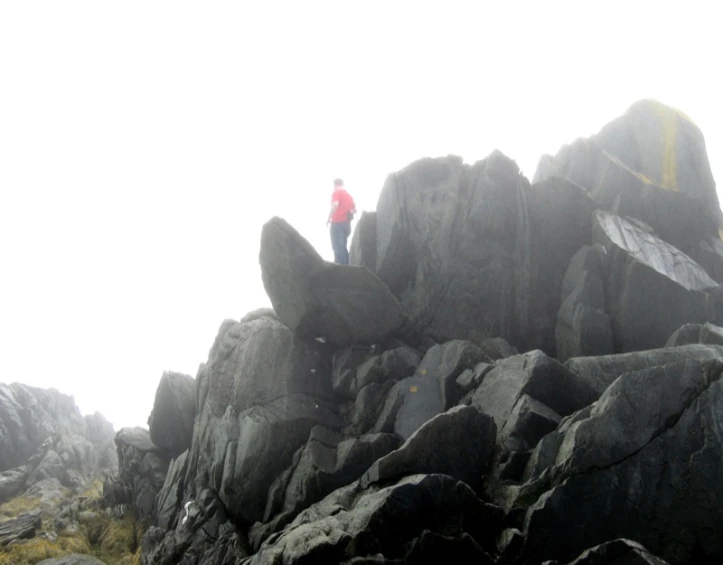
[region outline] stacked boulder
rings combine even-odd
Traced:
[[[143,541],[143,565],[323,563],[364,564],[430,563],[453,557],[455,562],[482,564],[719,563],[723,557],[723,505],[716,473],[723,465],[723,336],[719,282],[723,267],[718,203],[700,131],[680,112],[644,100],[596,135],[543,158],[532,185],[511,160],[498,152],[471,166],[456,157],[421,160],[387,178],[375,212],[362,214],[351,244],[352,267],[326,263],[294,228],[278,217],[262,228],[260,261],[262,278],[274,308],[224,322],[194,385],[194,403],[156,403],[149,440],[169,461]],[[163,390],[184,388],[169,381]]]

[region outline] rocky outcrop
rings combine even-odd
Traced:
[[[195,404],[195,381],[191,376],[170,372],[164,372],[157,389],[153,409],[148,420],[150,439],[158,448],[170,457],[175,457],[190,448],[196,409]]]
[[[446,561],[514,565],[578,563],[717,563],[722,558],[719,531],[722,503],[715,473],[723,462],[720,414],[723,409],[723,332],[716,325],[723,314],[723,292],[716,281],[717,211],[710,203],[710,188],[685,184],[707,176],[695,131],[676,121],[677,135],[692,142],[649,151],[638,144],[662,122],[648,121],[644,104],[591,140],[580,141],[540,164],[540,178],[530,185],[512,160],[497,152],[470,166],[457,157],[423,159],[388,177],[375,212],[361,217],[352,244],[352,267],[326,264],[297,232],[278,217],[265,224],[261,245],[262,275],[274,309],[253,312],[238,321],[225,321],[195,381],[195,416],[190,441],[171,440],[162,452],[173,457],[155,496],[150,528],[142,541],[144,565],[169,565],[182,562],[208,565],[282,563],[402,564]],[[173,419],[154,409],[152,424]]]
[[[365,267],[357,266],[342,266],[325,262],[307,241],[285,221],[278,217],[267,222],[262,230],[260,260],[263,282],[276,312],[285,324],[300,335],[311,338],[322,338],[338,346],[360,343],[374,343],[384,340],[402,325],[403,320],[401,308],[397,300],[374,274]]]
[[[117,469],[118,462],[113,443],[113,427],[102,415],[82,416],[72,397],[60,393],[53,389],[42,389],[14,383],[10,385],[0,384],[0,502],[5,501],[40,483],[52,480],[58,481],[60,487],[75,489],[85,489],[93,480]]]

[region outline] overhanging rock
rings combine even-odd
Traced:
[[[309,338],[322,338],[338,347],[357,343],[373,343],[383,341],[403,324],[403,316],[399,302],[384,284],[364,266],[344,266],[326,262],[298,232],[283,219],[275,217],[265,224],[262,230],[260,260],[263,283],[278,316],[286,325],[301,336]]]

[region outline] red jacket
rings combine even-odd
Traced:
[[[333,223],[348,221],[347,213],[352,210],[355,210],[355,204],[353,199],[349,193],[345,189],[340,187],[341,188],[335,188],[332,195],[332,205],[335,201],[339,203],[337,208],[331,218]]]

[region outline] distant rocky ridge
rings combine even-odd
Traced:
[[[512,161],[498,151],[471,166],[454,156],[417,161],[386,179],[376,210],[362,214],[351,242],[352,267],[326,264],[296,230],[281,218],[271,218],[262,230],[260,260],[263,281],[273,306],[223,323],[197,378],[167,373],[161,378],[148,431],[138,428],[118,431],[119,475],[105,482],[107,503],[130,505],[151,524],[142,540],[142,565],[417,564],[441,562],[512,565],[713,564],[723,560],[723,495],[717,470],[723,467],[723,245],[719,233],[721,215],[701,132],[681,112],[644,100],[588,140],[580,140],[543,159],[531,184]]]

